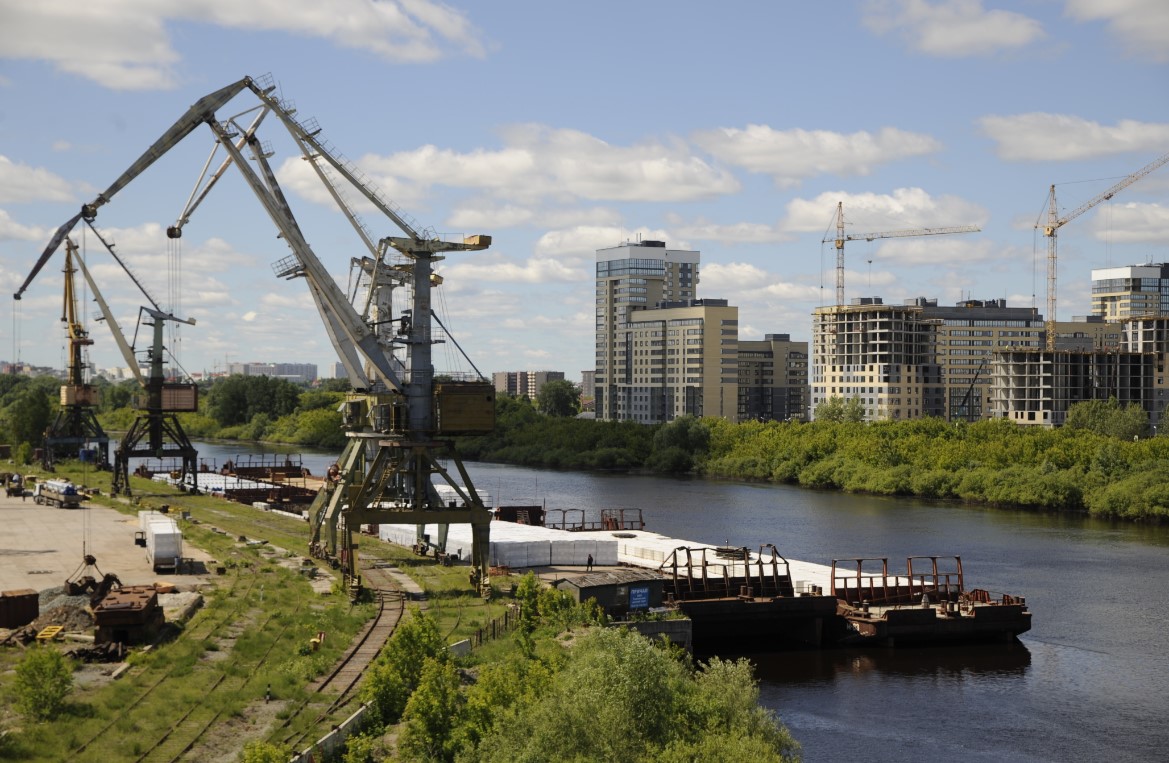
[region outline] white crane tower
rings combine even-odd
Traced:
[[[1057,289],[1057,234],[1059,228],[1101,203],[1111,199],[1121,190],[1169,162],[1169,154],[1165,154],[1078,207],[1062,217],[1058,215],[1055,185],[1050,185],[1048,214],[1046,223],[1043,227],[1044,236],[1048,238],[1048,268],[1046,334],[1046,349],[1053,352],[1055,348]]]

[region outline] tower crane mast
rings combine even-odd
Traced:
[[[868,233],[845,233],[845,220],[843,210],[843,202],[838,202],[836,217],[836,237],[823,239],[822,244],[833,240],[836,251],[836,307],[843,307],[845,298],[844,285],[845,260],[844,256],[845,242],[858,240],[871,241],[879,239],[977,232],[981,229],[976,226],[968,226],[910,229]]]
[[[1057,236],[1059,228],[1103,202],[1110,200],[1120,191],[1169,162],[1169,153],[1163,155],[1139,170],[1127,176],[1108,189],[1082,204],[1061,218],[1058,213],[1055,184],[1050,185],[1047,220],[1043,228],[1043,234],[1048,240],[1048,251],[1046,341],[1046,349],[1054,352],[1056,333],[1057,278]]]

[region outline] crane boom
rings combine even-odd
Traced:
[[[1047,221],[1043,229],[1044,236],[1048,238],[1048,268],[1046,334],[1046,349],[1051,352],[1055,350],[1056,324],[1058,256],[1057,236],[1059,228],[1103,202],[1110,200],[1119,192],[1169,162],[1169,153],[1161,156],[1135,172],[1127,176],[1113,186],[1084,203],[1062,217],[1058,215],[1055,184],[1050,185]]]
[[[844,303],[844,242],[857,240],[872,241],[877,239],[977,232],[981,229],[976,226],[961,226],[934,228],[906,229],[882,232],[855,234],[845,234],[844,223],[843,202],[838,202],[836,221],[837,234],[835,238],[824,238],[822,244],[832,240],[837,251],[836,272],[836,306],[841,307]]]

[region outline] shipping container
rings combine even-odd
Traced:
[[[157,572],[177,572],[182,558],[182,533],[173,519],[163,517],[150,520],[147,525],[146,534],[146,553],[153,570]]]

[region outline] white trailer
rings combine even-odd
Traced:
[[[149,521],[147,525],[145,540],[147,558],[155,572],[177,572],[182,556],[182,534],[175,521],[169,518],[157,518]]]

